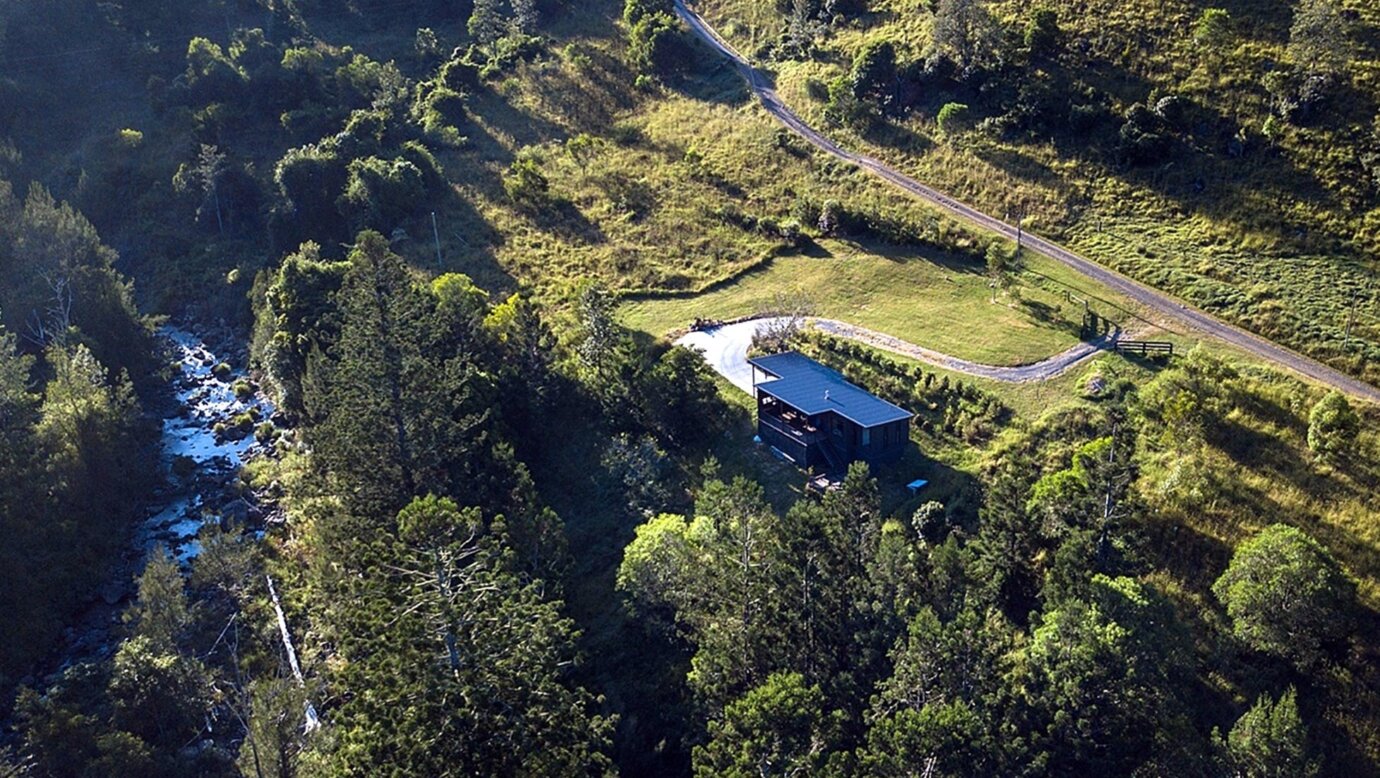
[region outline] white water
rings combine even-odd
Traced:
[[[207,483],[223,485],[235,477],[242,464],[260,446],[252,434],[233,440],[217,436],[213,428],[220,422],[229,425],[235,416],[257,409],[261,420],[267,420],[274,410],[271,404],[257,392],[243,401],[235,396],[233,384],[245,377],[243,370],[233,370],[223,381],[213,376],[213,367],[222,360],[190,332],[173,327],[165,327],[160,333],[171,341],[180,372],[174,379],[178,406],[174,414],[162,422],[162,468],[175,489],[165,504],[154,508],[135,534],[138,548],[146,552],[161,542],[184,564],[195,557],[202,549],[196,538],[205,523],[219,521],[221,517],[206,506],[204,496],[196,490],[197,485]],[[192,462],[192,475],[181,478],[174,473],[174,464],[181,457]]]

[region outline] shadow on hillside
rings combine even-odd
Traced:
[[[514,147],[520,148],[566,137],[567,133],[563,127],[518,106],[499,92],[488,89],[480,93],[473,101],[478,108],[473,112],[483,118],[487,127],[482,127],[475,121],[469,122],[463,131],[470,135],[471,130],[482,130],[493,139],[508,138]]]
[[[494,295],[506,294],[518,289],[517,280],[498,263],[494,249],[502,243],[502,237],[467,200],[454,193],[437,214],[436,233],[432,235],[430,222],[422,225],[425,229],[414,237],[413,253],[420,253],[422,266],[435,263],[434,240],[439,236],[442,256],[439,265],[440,272],[459,272],[468,276],[479,286]]]
[[[1146,550],[1159,566],[1163,566],[1175,579],[1186,582],[1193,591],[1206,592],[1231,560],[1232,548],[1221,540],[1207,535],[1188,525],[1177,521],[1150,521],[1146,528]]]
[[[738,70],[727,60],[697,40],[690,41],[689,49],[694,53],[686,68],[665,80],[666,87],[674,92],[689,98],[705,102],[722,104],[734,107],[744,105],[752,99],[752,95]]]

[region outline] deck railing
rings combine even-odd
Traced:
[[[759,416],[761,423],[765,426],[802,444],[809,445],[819,440],[821,435],[819,431],[810,432],[792,425],[781,417],[764,413]]]

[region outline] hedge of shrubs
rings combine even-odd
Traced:
[[[905,365],[861,344],[813,330],[801,334],[798,347],[803,353],[840,372],[850,381],[899,406],[916,413],[915,426],[927,435],[957,437],[969,443],[980,443],[990,439],[1011,416],[1011,409],[996,396],[971,384],[913,366]]]

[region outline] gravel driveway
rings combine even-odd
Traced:
[[[836,320],[811,317],[804,321],[825,333],[855,341],[951,371],[1008,383],[1020,383],[1045,380],[1056,377],[1110,345],[1110,339],[1078,344],[1045,360],[1021,366],[993,366],[965,360],[925,348],[886,334]],[[688,333],[676,340],[676,344],[700,351],[708,364],[735,386],[748,393],[752,392],[752,373],[746,357],[757,330],[781,319],[761,318]]]

